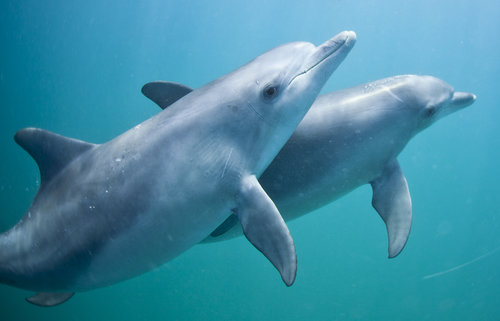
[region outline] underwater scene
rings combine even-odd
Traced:
[[[500,3],[491,0],[347,1],[343,0],[283,1],[175,1],[171,0],[119,1],[5,0],[0,3],[0,234],[0,321],[45,320],[500,320],[500,214],[498,210],[500,142]]]

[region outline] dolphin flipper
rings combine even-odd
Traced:
[[[38,293],[33,296],[26,298],[26,301],[35,305],[43,307],[50,307],[58,305],[63,303],[70,299],[74,294],[75,293]]]
[[[236,215],[232,214],[228,217],[228,218],[215,229],[210,235],[212,237],[217,237],[222,235],[233,228],[238,222],[238,219]]]
[[[238,207],[234,211],[238,217],[246,237],[256,248],[264,254],[279,271],[283,280],[287,286],[291,286],[295,279],[297,267],[297,261],[294,243],[287,227],[278,210],[272,201],[262,188],[259,183],[256,177],[252,175],[244,179],[240,193],[237,198]]]
[[[150,99],[163,109],[164,109],[192,91],[193,89],[184,85],[178,83],[165,81],[154,81],[146,84],[142,87],[141,91],[146,97]]]
[[[387,165],[381,176],[371,182],[373,193],[372,204],[386,224],[389,241],[389,258],[393,258],[399,254],[405,245],[409,236],[412,219],[412,210],[411,199],[407,183],[405,178],[396,159],[392,159]]]

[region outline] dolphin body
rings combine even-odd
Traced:
[[[101,146],[64,137],[41,129],[27,128],[16,133],[15,140],[37,161],[41,176],[41,185],[28,212],[14,227],[0,235],[0,282],[39,293],[26,300],[40,306],[51,306],[64,302],[77,292],[109,285],[138,275],[159,266],[201,241],[232,213],[236,214],[249,241],[266,256],[279,271],[285,283],[291,286],[296,276],[296,256],[293,241],[280,214],[257,180],[290,136],[315,99],[325,82],[346,56],[355,42],[355,34],[346,30],[317,47],[307,42],[288,43],[269,51],[236,70],[182,97],[165,110]]]
[[[328,204],[364,184],[371,184],[373,192],[372,204],[386,224],[389,241],[389,257],[395,257],[400,253],[407,241],[411,227],[412,213],[411,199],[407,183],[396,158],[412,137],[441,118],[473,103],[476,98],[474,94],[456,91],[444,81],[431,76],[404,75],[387,78],[323,95],[318,98],[286,144],[259,179],[260,183],[274,201],[286,221],[294,219]],[[186,86],[167,82],[154,82],[145,85],[142,92],[163,108],[170,104],[166,97],[175,100],[190,89]],[[207,238],[205,242],[218,241],[241,235],[241,230],[237,224],[237,218],[233,214]]]

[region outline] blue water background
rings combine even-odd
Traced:
[[[500,214],[498,209],[500,142],[500,2],[481,0],[358,1],[226,1],[119,1],[5,0],[0,3],[0,230],[5,230],[17,222],[28,207],[36,191],[39,178],[35,162],[11,139],[17,130],[31,125],[92,142],[105,142],[160,111],[139,92],[142,84],[154,80],[173,80],[196,88],[234,69],[263,52],[285,42],[301,40],[319,44],[342,30],[356,30],[359,42],[325,87],[326,92],[398,74],[429,74],[444,79],[458,90],[474,92],[478,98],[474,105],[437,123],[413,139],[399,158],[412,194],[414,219],[410,240],[400,257],[388,260],[385,226],[371,206],[371,190],[367,185],[326,207],[288,224],[298,249],[299,268],[296,283],[288,289],[270,263],[243,238],[224,243],[196,246],[157,270],[110,287],[82,293],[57,308],[43,309],[23,301],[31,293],[0,284],[0,320],[409,320],[500,320],[500,252],[492,252],[500,247]],[[453,271],[428,279],[424,276],[456,267]]]

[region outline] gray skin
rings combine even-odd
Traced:
[[[18,132],[14,139],[32,155],[40,168],[41,186],[28,212],[12,229],[0,235],[0,282],[39,293],[27,300],[44,307],[63,303],[75,292],[88,290],[113,284],[146,272],[168,261],[202,240],[232,213],[237,215],[247,237],[276,267],[287,285],[293,284],[296,272],[296,256],[292,238],[276,207],[256,180],[262,173],[288,139],[315,99],[325,82],[346,56],[355,42],[355,34],[346,30],[317,47],[307,42],[290,43],[271,50],[238,69],[182,97],[165,110],[105,144],[96,145],[67,138],[39,129],[28,128]]]
[[[400,253],[407,241],[410,231],[412,216],[411,200],[407,183],[396,158],[412,137],[438,120],[473,103],[476,97],[472,93],[454,92],[452,87],[443,81],[431,76],[404,75],[392,77],[323,95],[318,98],[284,147],[259,179],[261,184],[275,202],[286,221],[302,216],[335,200],[364,184],[371,184],[373,191],[372,204],[386,224],[389,241],[389,257],[394,257]],[[172,99],[181,96],[188,88],[177,83],[149,83],[143,92],[163,108],[168,107],[168,101],[160,93],[167,94]],[[204,241],[209,242],[224,240],[241,235],[241,229],[237,224],[237,217],[231,216]]]
[[[410,232],[412,217],[412,207],[408,185],[396,158],[412,137],[438,120],[473,103],[477,97],[471,93],[457,92],[446,82],[431,76],[404,75],[384,79],[320,96],[315,102],[288,142],[258,180],[272,198],[287,222],[328,204],[364,184],[371,184],[373,193],[372,204],[386,224],[389,243],[388,251],[390,259],[397,256],[406,244]],[[233,231],[228,231],[226,238],[242,232],[237,226],[233,226]]]

